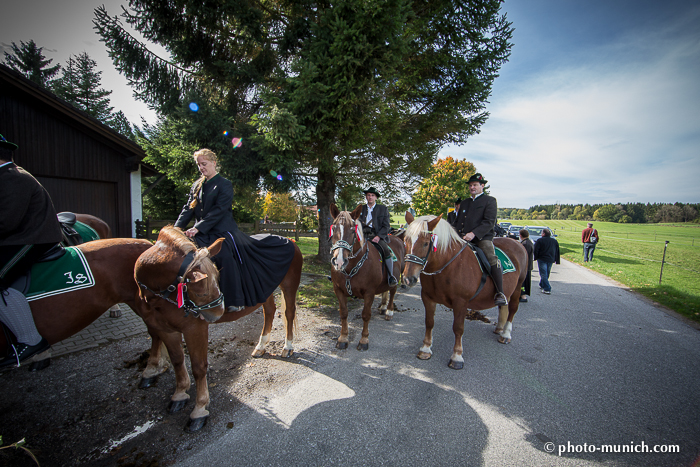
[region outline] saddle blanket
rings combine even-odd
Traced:
[[[57,260],[33,264],[31,271],[31,283],[26,296],[28,301],[37,300],[51,296],[91,287],[95,285],[95,281],[89,265],[82,251],[74,247],[66,247],[66,253]]]
[[[83,243],[91,241],[100,239],[99,235],[93,228],[88,225],[78,221],[72,226],[80,235],[82,239]]]
[[[505,273],[511,272],[515,272],[516,270],[514,265],[508,256],[499,248],[494,246],[495,251],[496,255],[499,260],[501,264],[502,272]]]

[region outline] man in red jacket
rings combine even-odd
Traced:
[[[584,262],[593,261],[593,255],[596,245],[599,240],[599,235],[596,229],[593,229],[593,223],[587,223],[588,227],[582,231],[582,237],[584,257]]]

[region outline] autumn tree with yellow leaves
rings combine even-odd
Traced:
[[[453,207],[455,199],[459,197],[463,198],[469,195],[467,180],[477,171],[472,163],[465,160],[456,160],[450,156],[444,159],[440,159],[432,165],[429,176],[421,181],[412,198],[412,204],[418,215],[438,215],[442,213],[445,217],[449,207]]]

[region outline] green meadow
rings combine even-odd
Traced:
[[[700,224],[624,224],[600,222],[593,222],[601,238],[595,250],[593,262],[583,264],[581,232],[587,225],[586,221],[531,220],[527,221],[511,221],[517,225],[545,225],[555,230],[562,255],[568,260],[600,273],[617,281],[637,292],[695,321],[700,322]],[[662,273],[661,269],[665,245],[667,249]]]

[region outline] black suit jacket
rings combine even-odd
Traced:
[[[389,243],[388,235],[391,228],[390,221],[390,215],[387,207],[377,203],[373,209],[371,223],[372,221],[372,232],[386,242]],[[368,208],[366,204],[363,206],[361,214],[359,219],[364,228],[366,225],[366,220],[368,212]]]
[[[461,237],[472,231],[478,241],[485,240],[492,240],[494,236],[494,227],[497,217],[497,200],[486,194],[482,194],[474,200],[471,197],[463,201],[460,205],[460,211],[454,224],[455,228]]]
[[[183,208],[174,226],[184,230],[193,217],[195,221],[194,227],[202,234],[217,233],[236,230],[237,225],[232,215],[233,188],[231,182],[218,174],[211,179],[205,182],[198,196],[196,192],[197,181],[192,186],[187,202]],[[196,195],[199,202],[194,208],[190,208],[190,204]]]

